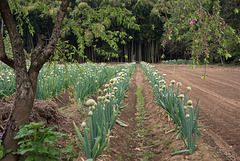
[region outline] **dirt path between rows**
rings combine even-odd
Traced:
[[[174,122],[168,120],[165,114],[160,114],[160,108],[156,106],[152,101],[154,99],[152,95],[151,87],[148,82],[146,77],[141,70],[139,63],[137,66],[137,71],[133,75],[133,79],[130,83],[130,88],[126,94],[126,98],[123,104],[128,106],[123,110],[119,116],[119,120],[123,122],[129,126],[127,127],[123,127],[115,123],[113,130],[108,153],[102,156],[99,160],[120,161],[122,160],[126,161],[149,160],[154,161],[169,160],[174,161],[197,160],[212,161],[231,160],[231,158],[225,156],[216,145],[214,141],[206,135],[198,137],[197,142],[198,148],[192,155],[184,154],[173,156],[171,154],[180,149],[183,144],[182,140],[176,139],[173,132],[168,134],[166,132],[175,128]],[[144,107],[147,113],[145,115],[145,123],[144,128],[147,133],[145,136],[138,136],[137,131],[144,129],[139,129],[138,122],[135,120],[139,113],[136,107],[138,105],[136,93],[138,87],[143,87],[142,94],[144,98]],[[148,153],[145,156],[144,153]],[[208,138],[206,142],[206,137]],[[150,155],[152,156],[150,159]]]
[[[191,70],[190,66],[182,65],[168,65],[154,64],[154,66],[162,75],[163,73],[167,74],[166,80],[169,82],[173,79],[182,83],[183,85],[181,92],[185,91],[187,86],[192,87],[191,95],[193,100],[196,102],[196,99],[199,98],[201,107],[200,112],[200,121],[205,125],[210,127],[208,133],[215,141],[226,153],[232,153],[231,155],[238,161],[240,156],[240,94],[240,67],[229,67],[209,66],[208,65],[206,69],[207,79],[206,81],[201,80],[201,77],[204,73],[206,67],[202,67]]]

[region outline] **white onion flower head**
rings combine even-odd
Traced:
[[[118,81],[117,78],[113,78],[113,81],[116,82]]]
[[[167,74],[162,74],[163,77],[166,77]]]
[[[96,104],[95,100],[91,99],[89,99],[88,101],[87,99],[86,105],[88,106],[92,106]]]
[[[109,84],[105,84],[105,87],[108,88],[109,86]]]
[[[105,99],[104,102],[106,104],[110,103],[111,102],[107,99]]]
[[[175,82],[177,81],[173,80],[172,79],[171,84],[175,84]]]
[[[114,87],[113,90],[116,91],[119,89],[116,87]]]
[[[107,99],[109,99],[111,96],[111,94],[106,94],[105,97]]]
[[[101,96],[100,96],[97,98],[98,102],[101,102],[104,98]]]
[[[86,123],[84,122],[82,122],[81,126],[84,127],[86,126]]]
[[[107,89],[104,89],[104,92],[107,92]]]
[[[108,82],[113,83],[115,81],[112,79]]]
[[[180,94],[179,96],[182,100],[184,98],[184,94]]]
[[[100,95],[104,92],[100,89],[98,91],[99,96]]]
[[[191,87],[187,87],[187,91],[191,91]]]
[[[188,114],[186,114],[186,118],[189,119],[190,115]]]
[[[93,114],[93,112],[91,111],[89,111],[88,116],[92,116]]]
[[[192,106],[192,100],[188,100],[187,103],[188,106]]]
[[[182,86],[181,82],[177,82],[177,86],[180,87]]]

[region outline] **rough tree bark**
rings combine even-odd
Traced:
[[[7,128],[3,136],[3,144],[6,149],[11,149],[16,152],[17,146],[17,140],[13,140],[18,131],[19,126],[27,122],[28,122],[30,114],[32,110],[35,95],[37,87],[37,80],[40,69],[53,53],[55,49],[59,35],[60,35],[62,22],[65,16],[70,0],[63,0],[60,8],[50,40],[49,44],[46,47],[44,41],[44,36],[39,36],[38,44],[33,51],[31,57],[31,64],[29,70],[27,70],[26,63],[23,46],[15,21],[12,14],[7,0],[0,0],[0,12],[4,22],[9,34],[13,51],[13,59],[8,58],[6,54],[2,36],[0,33],[0,60],[9,66],[13,68],[16,76],[16,93],[14,103],[13,111],[10,117]],[[6,161],[14,161],[18,160],[18,155],[8,154],[1,160]]]

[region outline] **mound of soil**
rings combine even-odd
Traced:
[[[68,133],[68,132],[73,130],[73,127],[71,118],[67,116],[62,113],[56,108],[59,106],[51,101],[45,100],[35,100],[33,109],[30,116],[29,121],[32,122],[40,122],[42,121],[46,123],[46,127],[53,126],[58,126],[58,130],[63,133]],[[4,100],[0,102],[0,132],[4,132],[4,131],[6,128],[6,124],[8,120],[13,107],[13,101],[10,101]]]

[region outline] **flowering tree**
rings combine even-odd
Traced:
[[[165,15],[165,26],[164,24],[165,33],[162,39],[162,46],[165,48],[167,41],[171,40],[178,41],[184,40],[188,42],[188,46],[191,50],[192,57],[193,61],[198,63],[200,57],[203,57],[205,63],[208,63],[208,59],[213,52],[218,53],[221,59],[231,57],[231,55],[228,51],[229,43],[233,38],[235,43],[240,43],[240,39],[236,34],[234,29],[226,24],[224,20],[220,15],[220,0],[211,1],[213,0],[183,0],[179,1],[173,0],[168,1],[164,0],[159,0],[158,6]],[[215,49],[210,49],[213,45]]]

